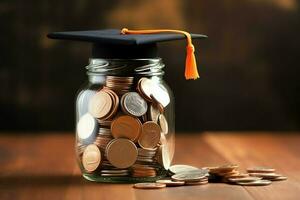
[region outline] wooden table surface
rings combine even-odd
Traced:
[[[209,183],[208,185],[165,188],[158,190],[140,190],[132,188],[132,184],[105,184],[89,182],[82,178],[74,156],[74,134],[56,133],[30,134],[22,134],[4,133],[0,135],[0,199],[53,199],[86,199],[90,200],[95,199],[99,200],[106,199],[110,200],[119,199],[141,199],[145,200],[178,199],[240,199],[246,200],[255,199],[300,199],[300,133],[246,132],[241,133],[235,132],[209,132],[200,134],[177,134],[176,143],[175,163],[182,163],[197,166],[211,166],[229,163],[236,163],[240,165],[241,170],[251,166],[270,166],[276,168],[278,172],[288,176],[288,181],[275,182],[269,186],[257,187],[251,186],[245,187],[220,183]]]

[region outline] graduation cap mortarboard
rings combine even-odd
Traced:
[[[184,39],[186,38],[188,43],[187,48],[185,75],[186,79],[195,79],[199,77],[194,54],[194,47],[192,44],[192,38],[197,39],[206,38],[207,36],[200,34],[190,34],[184,31],[165,29],[143,30],[129,30],[125,28],[121,30],[113,29],[82,31],[56,32],[48,34],[48,38],[57,39],[80,41],[90,42],[93,43],[92,56],[94,58],[121,59],[153,58],[158,57],[157,52],[157,43],[160,42]]]

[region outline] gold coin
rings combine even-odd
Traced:
[[[118,138],[120,139],[114,139],[107,145],[106,150],[106,154],[107,158],[109,161],[113,166],[121,169],[130,167],[134,164],[137,158],[138,153],[137,148],[133,142],[131,140],[123,138]]]
[[[146,149],[152,149],[156,148],[157,144],[159,143],[161,134],[160,133],[160,129],[159,125],[154,122],[150,121],[148,121],[142,125],[142,131],[138,140],[139,145],[143,148]]]
[[[89,144],[84,151],[82,158],[82,162],[83,166],[86,171],[91,172],[95,171],[98,167],[101,161],[101,154],[99,148],[94,144]]]
[[[158,189],[166,187],[166,184],[160,183],[136,183],[135,185],[134,183],[134,188],[141,189]]]
[[[91,99],[89,103],[89,113],[96,118],[103,119],[101,118],[105,118],[106,115],[108,115],[112,108],[113,102],[110,95],[106,92],[101,90],[102,91],[97,92]]]
[[[120,116],[113,121],[111,125],[111,131],[114,138],[127,138],[131,140],[132,141],[136,141],[138,138],[140,134],[141,130],[141,122],[136,118],[129,116]]]
[[[164,115],[162,114],[160,114],[159,117],[159,124],[161,128],[162,132],[162,133],[167,134],[168,134],[168,123]]]

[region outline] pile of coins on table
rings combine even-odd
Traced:
[[[77,150],[79,161],[85,173],[105,177],[156,177],[159,171],[168,169],[171,163],[171,159],[166,137],[169,132],[168,122],[164,114],[165,108],[170,104],[170,97],[168,91],[159,81],[146,78],[141,78],[135,82],[133,77],[127,77],[107,76],[105,85],[96,92],[90,99],[88,103],[88,112],[81,116],[77,124]]]
[[[198,168],[193,166],[185,165],[176,165],[170,166],[169,171],[169,176],[162,179],[158,180],[154,183],[142,183],[134,184],[134,188],[141,189],[158,189],[166,187],[182,186],[189,185],[205,185],[209,183],[224,183],[240,185],[245,186],[261,186],[270,185],[274,181],[280,181],[287,180],[287,177],[280,174],[275,173],[275,169],[267,167],[255,167],[247,169],[247,173],[243,173],[238,170],[238,165],[230,164],[216,167],[210,167]]]

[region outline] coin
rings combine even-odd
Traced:
[[[92,144],[91,144],[87,146],[83,154],[82,161],[83,166],[86,171],[91,172],[95,171],[98,167],[101,161],[101,154],[99,149],[96,145]]]
[[[245,182],[237,182],[235,183],[241,185],[246,186],[261,186],[270,185],[272,182],[268,180],[255,180],[257,181]]]
[[[150,96],[152,93],[153,87],[153,83],[151,79],[146,78],[142,78],[139,80],[139,84],[138,85],[140,90],[143,95],[147,100],[151,101],[151,97]]]
[[[249,173],[250,176],[257,177],[261,177],[265,179],[272,179],[277,178],[282,176],[282,175],[274,173]]]
[[[119,139],[114,139],[107,145],[106,150],[106,154],[107,158],[112,165],[116,167],[121,169],[130,167],[134,164],[137,158],[138,153],[137,148],[133,142],[131,140],[123,138],[117,138]]]
[[[247,168],[247,172],[250,173],[254,172],[253,173],[259,172],[257,173],[270,173],[275,172],[275,169],[269,167],[265,167],[259,166],[257,167],[255,167]]]
[[[138,93],[134,92],[129,92],[125,94],[124,94],[122,98],[123,107],[122,107],[125,111],[126,112],[134,116],[139,117],[143,116],[147,111],[148,105],[147,107],[147,103]]]
[[[111,125],[111,131],[114,138],[127,138],[133,141],[136,141],[138,138],[140,134],[142,128],[141,123],[138,119],[130,116],[121,116],[113,120],[113,121]]]
[[[155,99],[160,103],[161,103],[163,107],[166,107],[170,102],[170,98],[169,94],[167,90],[161,83],[157,82],[154,82],[153,80],[152,90],[152,94]]]
[[[234,170],[238,168],[238,165],[234,164],[228,164],[224,165],[216,167],[210,167],[209,170],[210,173],[221,173],[228,172]]]
[[[77,134],[79,138],[80,139],[84,140],[90,137],[96,133],[98,128],[98,125],[96,119],[94,119],[94,117],[88,113],[84,114],[79,120],[77,124]]]
[[[166,186],[166,184],[160,183],[136,183],[135,185],[134,183],[134,188],[141,189],[158,189],[165,188]]]
[[[279,177],[278,177],[270,179],[268,180],[275,181],[281,181],[289,179],[285,176],[281,176]]]
[[[160,129],[159,125],[154,122],[150,121],[148,121],[142,125],[142,131],[139,137],[138,142],[141,147],[145,149],[152,149],[156,148],[157,144],[159,143],[161,134],[160,133]]]
[[[158,162],[162,165],[164,169],[168,170],[171,164],[171,160],[170,155],[168,148],[166,144],[159,146],[158,157]]]
[[[162,183],[167,185],[165,186],[181,186],[185,184],[185,182],[183,181],[174,181],[170,179],[159,179],[161,180],[157,180],[156,183]]]
[[[156,123],[157,123],[159,118],[160,112],[157,107],[152,104],[151,103],[149,110],[150,119]]]
[[[195,185],[204,185],[208,184],[208,180],[205,180],[203,181],[189,182],[187,182],[184,184],[190,186]]]
[[[259,177],[252,177],[248,176],[250,177],[235,178],[229,178],[228,180],[232,182],[250,182],[260,180],[263,178]]]
[[[205,179],[206,177],[206,172],[202,172],[204,173],[182,173],[176,174],[171,176],[172,180],[179,181],[191,182],[194,181],[200,181],[201,179]]]
[[[159,124],[161,128],[162,132],[162,133],[167,134],[168,134],[168,123],[164,115],[162,114],[160,114],[159,117]]]
[[[102,91],[97,92],[90,100],[89,105],[89,113],[96,118],[103,119],[101,118],[105,118],[106,115],[108,115],[112,108],[113,103],[110,95],[106,92],[101,90]]]
[[[180,164],[176,164],[178,165],[174,165],[170,166],[169,170],[172,174],[176,174],[189,171],[194,170],[198,170],[199,168],[193,166]]]

